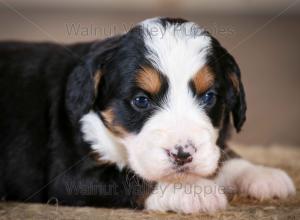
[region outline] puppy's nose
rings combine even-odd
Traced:
[[[188,152],[183,150],[185,149],[181,146],[177,146],[176,148],[177,152],[176,153],[172,152],[168,152],[170,157],[172,158],[177,165],[181,166],[192,161],[192,155]]]

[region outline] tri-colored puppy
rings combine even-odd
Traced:
[[[225,208],[227,204],[226,192],[242,193],[258,199],[266,199],[274,197],[284,198],[294,193],[295,189],[291,179],[281,170],[255,165],[237,156],[226,145],[231,121],[239,132],[245,120],[246,107],[245,96],[239,68],[234,59],[209,33],[194,23],[179,19],[155,18],[144,21],[133,28],[127,33],[101,41],[65,46],[48,43],[33,43],[1,42],[0,47],[0,193],[1,199],[37,202],[45,202],[54,197],[62,204],[70,205],[143,208],[150,210],[181,212],[185,213],[210,212]]]

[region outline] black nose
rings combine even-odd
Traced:
[[[185,152],[183,149],[183,147],[178,147],[177,149],[177,153],[170,153],[170,155],[173,159],[176,164],[181,166],[192,161],[192,157],[190,153],[189,152]]]

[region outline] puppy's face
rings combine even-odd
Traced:
[[[110,43],[109,49],[97,56],[96,63],[101,63],[93,78],[97,96],[92,110],[81,118],[81,125],[85,140],[91,143],[93,149],[100,153],[100,159],[115,163],[121,167],[127,165],[143,178],[155,181],[178,181],[187,180],[194,177],[205,177],[213,174],[217,169],[220,156],[220,150],[223,146],[230,112],[233,113],[235,126],[239,130],[244,120],[245,108],[243,88],[240,81],[239,71],[232,57],[220,46],[218,42],[196,24],[176,19],[153,19],[144,21],[129,32]]]

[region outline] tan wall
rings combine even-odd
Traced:
[[[174,9],[172,12],[161,9],[151,10],[144,9],[144,11],[112,9],[106,10],[86,8],[81,10],[80,7],[72,10],[66,8],[46,9],[34,9],[33,5],[29,8],[16,7],[17,11],[4,7],[0,8],[0,40],[11,39],[38,41],[77,42],[103,38],[118,32],[126,31],[133,24],[146,18],[161,15],[165,15],[188,18],[205,27],[220,40],[223,45],[235,56],[241,68],[246,91],[249,109],[247,121],[241,135],[233,137],[237,141],[247,143],[271,144],[278,143],[300,145],[300,96],[300,62],[299,58],[300,52],[300,16],[297,11],[290,14],[288,13],[269,21],[277,12],[269,11],[265,13],[244,13],[224,12],[213,11],[213,13],[195,9],[190,11]],[[68,33],[67,26],[73,24],[81,26],[81,34]],[[96,32],[86,34],[84,27]]]

